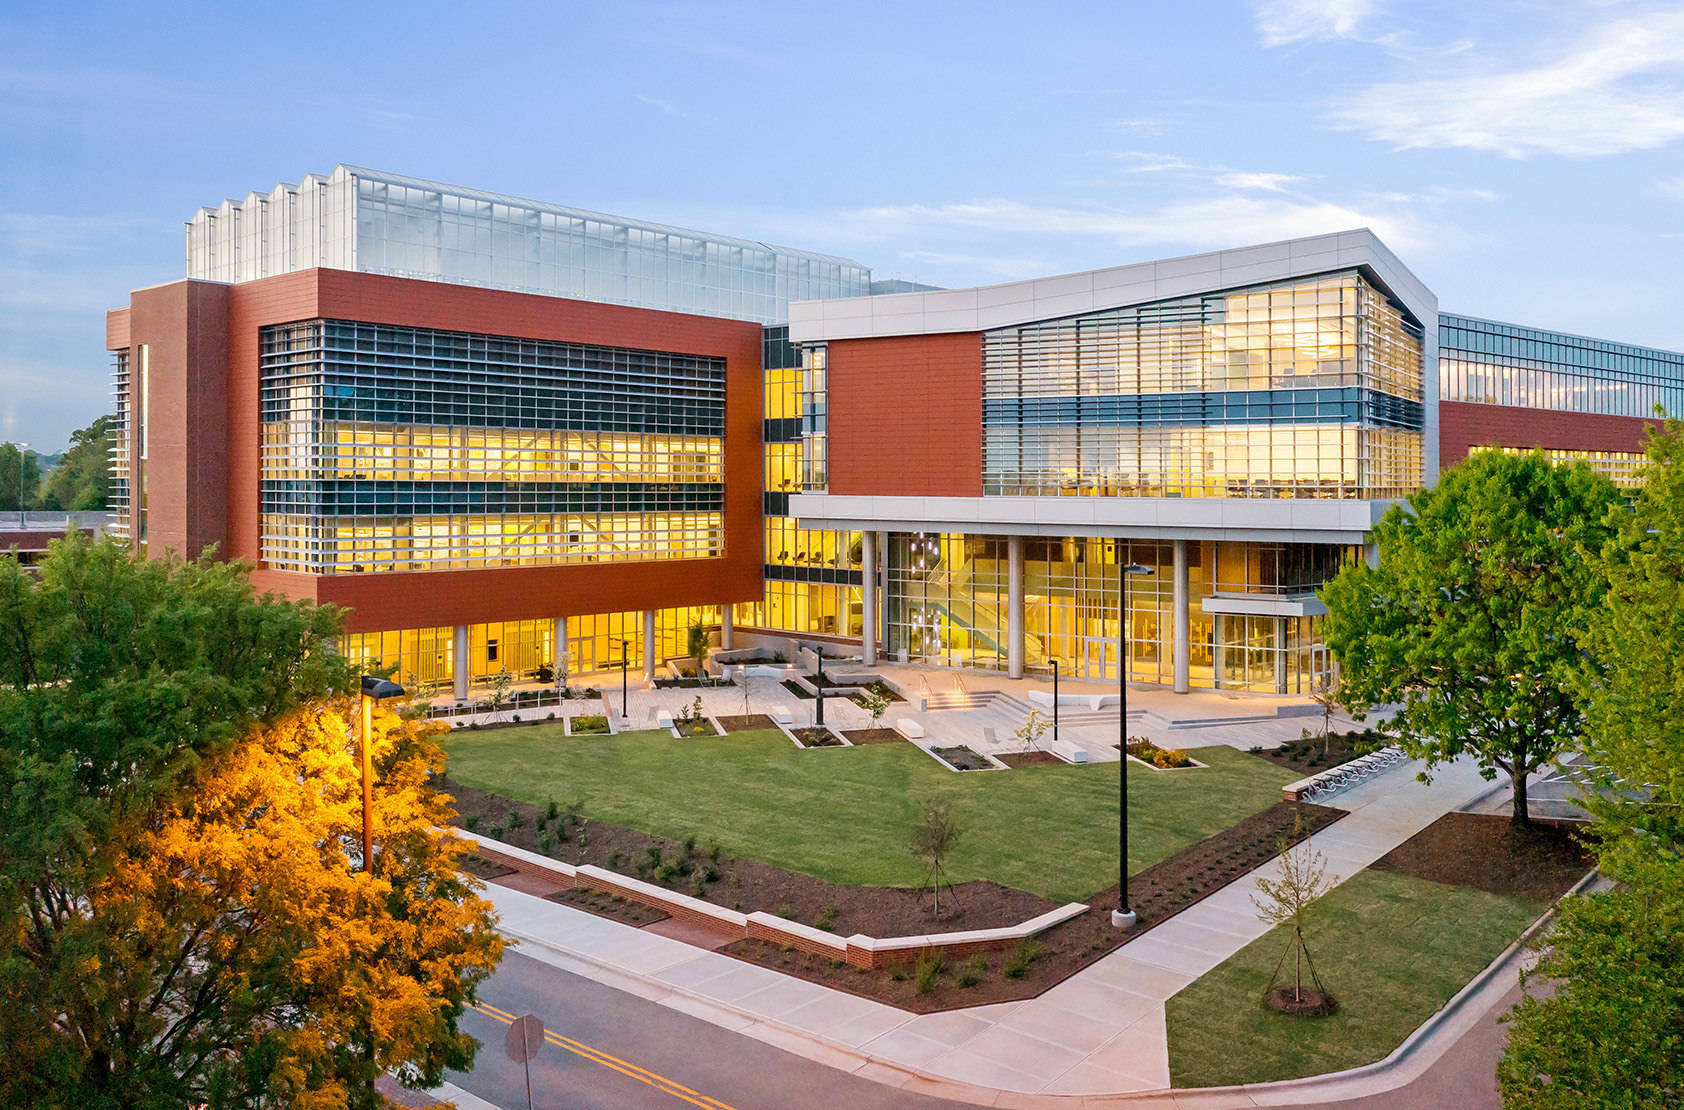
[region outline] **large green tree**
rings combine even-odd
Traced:
[[[113,417],[104,414],[88,426],[72,433],[70,444],[57,465],[48,472],[40,486],[39,503],[41,508],[68,511],[89,511],[104,510],[108,503],[110,480],[110,459],[113,430]]]
[[[1555,989],[1524,1000],[1513,1016],[1509,1045],[1498,1072],[1506,1105],[1521,1110],[1564,1110],[1584,1106],[1655,1108],[1684,1105],[1684,426],[1673,420],[1652,439],[1631,510],[1602,550],[1599,569],[1608,589],[1589,615],[1582,641],[1588,655],[1577,686],[1586,709],[1582,744],[1589,776],[1598,788],[1586,797],[1594,816],[1601,869],[1622,885],[1614,891],[1568,902],[1535,974]]]
[[[1339,700],[1357,714],[1387,703],[1401,707],[1376,729],[1432,769],[1439,763],[1472,754],[1487,779],[1506,772],[1513,782],[1515,821],[1529,821],[1525,779],[1579,737],[1584,713],[1572,682],[1583,661],[1577,635],[1602,592],[1601,579],[1593,558],[1611,531],[1609,509],[1620,501],[1617,488],[1582,464],[1554,465],[1540,453],[1513,455],[1481,451],[1445,473],[1437,484],[1389,510],[1373,529],[1378,563],[1352,562],[1324,587],[1328,648],[1339,664]]]
[[[0,1105],[80,1108],[371,1104],[370,1075],[389,1068],[422,1082],[472,1058],[472,1041],[456,1031],[455,1018],[497,955],[486,909],[454,871],[457,848],[434,832],[449,816],[427,777],[440,761],[423,728],[382,715],[373,750],[381,784],[374,816],[380,858],[367,874],[357,858],[360,789],[343,700],[355,676],[329,646],[342,625],[337,611],[255,594],[242,565],[142,559],[114,542],[74,535],[54,545],[37,578],[0,557],[0,998]]]
[[[13,443],[0,443],[0,511],[37,508],[41,474],[38,454],[32,450],[27,450]]]

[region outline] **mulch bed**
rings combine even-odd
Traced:
[[[1131,898],[1140,923],[1127,934],[1110,925],[1110,912],[1118,899],[1115,886],[1088,899],[1089,911],[1034,937],[1033,957],[1017,978],[1006,973],[1017,946],[950,960],[932,988],[920,992],[914,967],[862,971],[846,964],[760,941],[739,940],[720,950],[794,976],[920,1013],[1032,998],[1273,857],[1301,814],[1307,835],[1344,815],[1344,811],[1311,804],[1282,802],[1131,878]],[[760,863],[714,853],[703,844],[690,855],[683,871],[662,882],[650,873],[637,876],[690,895],[695,874],[714,870],[720,877],[704,884],[703,898],[742,912],[763,910],[844,936],[859,932],[882,937],[998,927],[1026,921],[1058,906],[1048,899],[985,881],[958,884],[955,908],[936,920],[927,895],[913,889],[834,884]],[[550,855],[570,863],[591,863],[632,875],[651,846],[660,847],[667,861],[683,858],[683,844],[595,821],[571,825],[568,839],[553,844]],[[443,779],[438,785],[456,798],[459,824],[476,814],[480,832],[538,852],[536,821],[543,811]],[[511,809],[523,815],[519,828],[498,832],[488,826],[506,823]]]
[[[674,727],[680,736],[685,738],[704,737],[709,737],[718,735],[711,722],[705,718],[697,719],[693,718],[688,720],[680,719],[674,719]]]
[[[1288,742],[1277,748],[1252,750],[1251,754],[1309,777],[1318,773],[1351,761],[1374,749],[1376,745],[1383,746],[1384,741],[1370,730],[1352,733],[1332,733],[1328,739],[1325,753],[1320,731],[1316,728],[1312,737]]]
[[[728,733],[775,729],[777,724],[766,714],[748,714],[746,715],[725,715],[715,717]]]
[[[984,756],[967,746],[960,746],[929,749],[937,756],[958,771],[993,769],[993,765]]]
[[[907,742],[905,737],[892,728],[875,727],[862,729],[843,730],[843,734],[853,745],[859,745]]]
[[[644,926],[668,919],[668,914],[651,906],[603,891],[580,888],[575,888],[548,895],[550,900],[584,910],[598,916],[640,928]]]
[[[876,679],[864,687],[865,691],[877,693],[886,698],[892,703],[904,703],[906,699],[881,679]],[[860,695],[848,695],[856,704],[860,704]],[[862,704],[861,708],[868,708]]]
[[[816,696],[794,681],[786,679],[781,681],[780,685],[800,699],[811,700]]]
[[[552,841],[548,856],[574,865],[593,864],[695,897],[695,876],[704,876],[704,899],[739,912],[765,911],[846,936],[861,931],[881,936],[917,935],[929,932],[990,928],[1017,924],[1055,908],[1060,903],[991,882],[970,882],[957,885],[959,908],[949,915],[944,891],[942,918],[936,919],[914,889],[835,884],[754,861],[714,853],[715,846],[699,842],[686,859],[684,843],[593,820],[565,822],[566,805],[560,805],[561,818],[545,824]],[[437,785],[456,799],[457,824],[466,828],[468,817],[476,817],[474,832],[544,855],[536,822],[545,815],[545,807],[525,805],[444,778]],[[652,871],[638,873],[651,847],[660,847],[663,860],[679,865],[665,881]],[[506,828],[511,810],[521,816],[519,827]],[[564,822],[568,827],[566,839],[558,839],[555,829]]]
[[[804,747],[808,748],[829,747],[837,747],[842,746],[841,742],[829,729],[820,727],[804,727],[792,729],[793,733]]]
[[[1040,765],[1063,765],[1064,761],[1051,753],[1037,750],[1033,751],[996,754],[996,758],[1010,767],[1017,768]]]
[[[467,855],[460,862],[461,869],[482,880],[490,880],[504,877],[515,873],[515,869],[498,862],[475,855]]]
[[[1579,881],[1595,864],[1595,856],[1575,840],[1572,833],[1582,827],[1572,823],[1534,821],[1530,828],[1516,826],[1508,816],[1449,812],[1370,866],[1374,869],[1540,902],[1552,902]]]

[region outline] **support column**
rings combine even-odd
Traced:
[[[558,689],[563,685],[569,672],[568,647],[568,618],[561,617],[554,620],[553,635],[553,657],[551,661],[555,679]]]
[[[455,626],[453,636],[452,667],[455,699],[458,703],[468,700],[469,680],[469,630],[467,626]]]
[[[720,644],[721,650],[732,650],[734,646],[734,605],[728,602],[721,605]]]
[[[867,530],[862,533],[862,624],[861,628],[862,646],[862,661],[865,666],[875,666],[877,661],[876,583],[877,579],[877,532]]]
[[[652,610],[644,611],[643,620],[644,680],[652,683],[656,675],[657,659],[656,628],[656,612]]]
[[[1190,599],[1187,539],[1178,539],[1173,542],[1173,688],[1175,693],[1186,694],[1190,689]]]
[[[1024,572],[1024,541],[1022,536],[1008,536],[1008,559],[1007,672],[1009,679],[1023,678],[1026,636],[1025,629]]]

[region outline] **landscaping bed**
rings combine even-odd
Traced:
[[[610,734],[610,728],[606,715],[582,715],[571,718],[568,725],[571,736],[600,735]]]
[[[930,752],[957,771],[965,771],[994,769],[994,765],[988,761],[986,757],[967,746],[962,745],[950,747],[931,748]]]
[[[706,717],[696,717],[684,718],[680,717],[674,719],[673,728],[681,738],[718,736],[719,734],[712,724]]]
[[[1065,762],[1049,752],[1036,750],[1032,751],[997,754],[996,758],[1010,767],[1017,768],[1040,765],[1061,765]]]
[[[470,854],[463,857],[459,865],[462,870],[482,880],[492,880],[516,873],[515,869],[493,860]]]
[[[863,745],[907,742],[905,737],[894,729],[883,727],[870,727],[872,728],[844,730],[843,734],[853,745]]]
[[[1167,749],[1144,737],[1133,737],[1128,740],[1126,751],[1127,755],[1160,770],[1181,769],[1190,768],[1198,765],[1181,749]]]
[[[1573,838],[1579,826],[1572,823],[1534,821],[1531,827],[1516,826],[1508,816],[1449,812],[1370,866],[1374,869],[1535,901],[1552,901],[1570,888],[1595,865],[1595,856]]]
[[[800,699],[811,700],[816,696],[791,678],[780,681],[780,685]]]
[[[458,825],[485,836],[574,865],[592,864],[741,912],[763,911],[844,935],[865,931],[878,936],[919,935],[929,931],[969,930],[1014,925],[1056,908],[1062,903],[987,881],[957,883],[957,907],[948,913],[948,891],[943,891],[943,916],[938,919],[930,912],[928,896],[920,907],[918,890],[912,888],[839,884],[726,854],[714,844],[675,840],[573,816],[574,804],[557,804],[555,818],[548,817],[548,807],[531,806],[469,787],[445,777],[437,785],[456,799]]]
[[[881,679],[876,679],[862,688],[865,693],[874,693],[886,698],[892,703],[904,703],[905,699],[893,688]],[[849,695],[851,700],[869,710],[868,706],[861,704],[861,694]]]
[[[1288,742],[1275,749],[1252,748],[1250,753],[1307,777],[1354,760],[1384,744],[1384,739],[1370,730],[1331,734],[1325,744],[1318,730],[1312,736]]]
[[[777,727],[774,721],[766,714],[748,714],[744,715],[719,715],[715,718],[724,727],[727,733],[754,731],[773,729]]]
[[[549,900],[584,910],[592,914],[639,928],[668,919],[670,915],[654,907],[605,891],[583,888],[575,888],[548,895]]]
[[[841,740],[827,728],[820,726],[810,726],[791,729],[792,733],[803,747],[807,748],[830,747],[838,747],[843,746]]]

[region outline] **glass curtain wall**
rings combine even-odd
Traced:
[[[1440,314],[1440,398],[1446,400],[1631,417],[1652,417],[1657,406],[1673,417],[1684,413],[1684,354],[1552,332],[1449,314]]]
[[[1422,330],[1395,305],[1353,272],[1318,279],[1244,289],[996,330],[984,335],[984,493],[1011,495],[1294,498],[1373,498],[1402,496],[1419,488],[1422,474]]]

